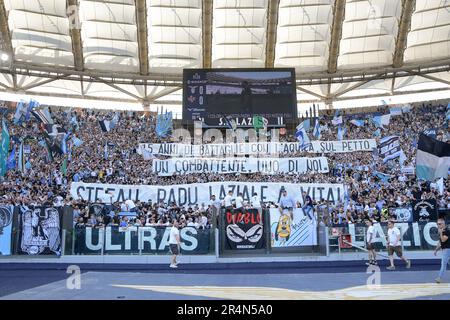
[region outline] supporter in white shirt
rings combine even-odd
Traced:
[[[236,205],[236,209],[238,210],[242,210],[242,209],[244,205],[244,201],[242,195],[242,193],[239,193],[238,196],[235,201]]]
[[[406,268],[410,268],[411,264],[409,260],[404,256],[402,252],[401,241],[401,234],[400,230],[396,227],[394,226],[394,222],[389,220],[388,225],[388,253],[390,262],[390,266],[387,267],[388,270],[395,270],[394,261],[394,255],[393,257],[394,252],[396,253],[399,258],[406,262]]]
[[[133,200],[129,199],[125,201],[126,206],[128,210],[126,211],[135,212],[136,210],[137,209],[135,204]]]
[[[252,197],[250,202],[252,207],[257,209],[261,209],[261,202],[257,194],[258,193],[254,193]]]
[[[214,195],[212,195],[210,201],[209,205],[216,208],[218,210],[220,210],[221,206],[221,204],[220,200],[216,199],[216,196]]]
[[[233,206],[232,201],[232,191],[228,191],[230,192],[225,197],[223,203],[224,201],[224,205],[227,210],[231,210]]]

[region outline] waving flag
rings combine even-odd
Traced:
[[[339,116],[339,110],[336,110],[333,120],[332,119],[332,124],[335,126],[342,124],[343,122],[342,116]]]
[[[341,141],[343,140],[347,130],[345,127],[343,129],[339,124],[338,131],[338,140]]]
[[[16,111],[14,115],[14,118],[13,123],[17,125],[21,123],[22,122],[22,118],[24,115],[26,111],[26,108],[24,104],[24,101],[21,100],[21,101],[17,103],[16,107]]]
[[[54,124],[54,122],[52,118],[49,110],[48,107],[44,107],[42,108],[31,110],[32,115],[41,123],[46,124]]]
[[[104,132],[108,132],[112,129],[111,126],[111,121],[107,120],[99,120],[99,123],[102,131]]]
[[[365,123],[365,121],[364,120],[354,119],[349,122],[358,127],[363,127]]]
[[[29,103],[26,111],[25,120],[28,121],[30,120],[31,114],[32,111],[39,106],[39,103],[36,101],[35,100],[31,99]]]
[[[447,107],[446,114],[446,119],[449,120],[450,120],[450,102]]]
[[[390,119],[391,115],[389,114],[385,115],[379,116],[374,116],[373,119],[374,124],[379,128],[381,127],[382,129],[384,126],[388,126],[390,122]]]
[[[9,149],[10,140],[10,136],[6,123],[3,118],[2,123],[2,138],[1,142],[0,159],[0,175],[3,176],[6,174],[7,168],[7,160]]]
[[[114,115],[114,116],[110,122],[110,129],[115,129],[117,127],[119,120],[119,115],[116,111]]]
[[[390,114],[391,116],[402,115],[402,107],[391,107],[390,110]]]
[[[12,150],[8,159],[7,166],[7,170],[14,170],[16,167],[15,152],[16,154],[16,145],[14,145],[13,150]]]
[[[164,114],[159,114],[157,117],[156,127],[155,130],[158,137],[162,137],[163,138],[168,137],[171,133],[173,128],[172,117],[172,112],[167,112]]]
[[[402,107],[402,111],[403,113],[407,113],[411,112],[412,108],[413,107],[409,104],[407,104]]]
[[[433,181],[441,177],[447,178],[450,165],[450,143],[446,143],[432,138],[420,133],[416,158],[416,174],[417,178],[429,181]]]
[[[26,171],[26,167],[25,164],[26,164],[25,160],[24,151],[24,146],[22,141],[19,148],[18,166],[18,170],[23,173],[24,172]]]
[[[316,122],[313,132],[314,137],[316,137],[316,139],[320,139],[321,137],[321,131],[319,121],[316,121]]]
[[[73,134],[72,139],[73,145],[76,147],[78,147],[82,145],[84,141],[78,138],[74,135]]]
[[[375,132],[374,130],[373,136],[376,137],[380,137],[381,135],[381,130],[378,128]]]
[[[310,119],[307,119],[302,122],[303,123],[303,127],[305,131],[309,131],[311,126],[311,122]]]
[[[297,130],[295,135],[301,146],[302,146],[311,142],[305,130],[304,125],[305,120],[304,122],[303,122],[297,126]]]

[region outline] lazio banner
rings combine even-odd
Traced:
[[[78,192],[84,200],[91,202],[101,202],[105,203],[118,202],[123,202],[128,199],[136,201],[147,202],[150,200],[154,203],[164,202],[166,203],[175,202],[180,206],[191,206],[195,205],[208,204],[212,195],[221,200],[225,198],[229,191],[233,192],[233,197],[237,197],[238,193],[242,193],[245,201],[249,201],[253,194],[257,193],[260,201],[278,203],[281,196],[281,191],[283,188],[298,202],[303,203],[302,194],[303,191],[310,195],[312,199],[319,200],[324,199],[334,203],[342,199],[344,192],[344,188],[343,184],[297,183],[271,183],[267,182],[261,183],[237,182],[230,181],[226,182],[215,182],[165,186],[143,185],[124,185],[72,182],[70,190],[71,196],[78,200]]]
[[[174,174],[213,173],[225,174],[232,173],[250,174],[251,173],[259,173],[271,175],[285,173],[325,173],[329,172],[329,168],[327,158],[323,157],[311,158],[236,158],[217,159],[211,158],[207,159],[191,158],[173,158],[165,160],[153,160],[153,172],[161,176],[171,176]]]
[[[311,143],[302,146],[297,142],[266,142],[244,143],[216,144],[205,144],[197,145],[170,143],[164,144],[155,144],[143,143],[139,144],[138,153],[144,155],[144,151],[156,155],[187,157],[225,157],[239,155],[265,155],[269,154],[280,155],[291,155],[299,152],[318,153],[344,153],[365,151],[370,152],[377,147],[376,139],[362,139],[360,140],[324,141],[311,141]]]

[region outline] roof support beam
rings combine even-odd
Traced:
[[[67,75],[63,75],[58,77],[53,79],[54,78],[44,80],[39,82],[28,85],[29,86],[20,87],[19,90],[24,90],[26,91],[43,85],[46,84],[62,79],[66,78],[69,76]]]
[[[148,75],[149,71],[148,50],[148,40],[147,17],[147,9],[146,0],[136,0],[136,15],[138,38],[139,55],[140,67],[140,75]]]
[[[336,0],[333,11],[334,11],[334,15],[331,34],[331,38],[329,54],[328,67],[328,73],[332,74],[337,72],[337,63],[339,51],[341,36],[342,38],[342,28],[345,16],[345,12],[346,0]]]
[[[81,33],[81,26],[79,14],[79,7],[78,0],[67,0],[67,13],[69,20],[70,34],[72,42],[72,50],[74,58],[74,62],[75,70],[80,71],[84,71],[84,61],[82,44]]]
[[[411,71],[410,74],[413,75],[419,76],[430,80],[442,83],[448,85],[450,85],[450,82],[446,80],[438,78],[437,77],[424,74],[417,72]]]
[[[265,64],[266,68],[274,68],[275,54],[277,32],[278,20],[279,6],[280,0],[269,0],[268,9],[267,25],[266,34],[266,53]]]
[[[96,79],[100,82],[105,84],[125,94],[130,96],[139,101],[142,101],[143,99],[143,98],[136,95],[126,90],[121,88],[118,86],[114,84],[104,80],[98,77],[93,77]]]
[[[415,9],[416,0],[402,0],[402,12],[399,24],[398,34],[397,37],[395,50],[393,60],[393,67],[398,68],[402,66],[404,62],[404,54],[407,44],[407,40],[408,32],[410,31],[412,15]]]
[[[336,93],[332,98],[334,98],[333,99],[343,95],[360,87],[368,83],[373,80],[366,80],[349,87],[349,88],[346,89]],[[381,76],[382,76],[382,74],[378,75]]]
[[[304,88],[300,86],[297,86],[297,90],[301,91],[308,94],[316,97],[322,100],[326,98],[326,97],[323,96],[314,92]]]
[[[203,0],[202,3],[202,40],[203,68],[212,68],[212,38],[213,16],[213,0]]]
[[[0,49],[1,51],[5,51],[9,56],[9,60],[12,62],[14,59],[14,50],[12,45],[11,36],[9,29],[8,22],[8,18],[6,10],[4,3],[4,0],[0,0]]]
[[[183,88],[181,87],[170,87],[160,91],[159,93],[152,95],[151,94],[145,97],[147,98],[144,98],[150,102],[155,102],[155,100],[168,95],[181,89]]]

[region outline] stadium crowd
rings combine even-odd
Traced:
[[[81,142],[77,147],[72,139],[68,140],[69,156],[49,154],[44,144],[42,127],[36,119],[14,124],[14,108],[3,114],[11,137],[10,150],[18,149],[21,141],[29,147],[25,157],[25,171],[18,171],[18,153],[15,154],[15,166],[8,170],[5,177],[0,177],[0,204],[73,206],[77,225],[168,225],[172,219],[177,218],[181,224],[207,228],[211,225],[213,203],[207,203],[192,207],[179,207],[174,203],[144,203],[131,201],[111,204],[110,215],[96,217],[89,212],[89,203],[79,196],[74,198],[70,194],[70,185],[72,181],[133,185],[168,185],[228,181],[251,182],[326,183],[344,183],[348,188],[347,198],[337,203],[328,203],[324,200],[315,201],[316,212],[327,225],[351,222],[359,222],[368,217],[381,221],[388,219],[392,213],[390,209],[407,205],[413,200],[435,198],[440,208],[450,208],[450,196],[449,179],[444,179],[444,193],[439,193],[437,184],[416,181],[415,172],[407,169],[414,167],[418,136],[425,129],[437,128],[437,139],[446,142],[450,141],[449,122],[446,118],[446,105],[427,103],[413,106],[410,112],[391,117],[390,124],[379,130],[369,118],[359,110],[359,119],[364,119],[364,125],[358,127],[349,122],[350,112],[344,114],[345,140],[379,138],[394,135],[398,136],[406,158],[402,166],[398,158],[385,163],[376,153],[364,152],[326,154],[331,171],[327,174],[292,174],[270,175],[258,173],[229,175],[204,173],[161,177],[152,172],[151,161],[145,161],[137,151],[139,143],[152,143],[169,142],[170,138],[162,139],[155,134],[155,115],[135,112],[118,112],[118,122],[115,128],[108,132],[102,131],[99,120],[113,118],[112,112],[93,110],[50,108],[53,121],[74,135]],[[332,115],[321,115],[320,122],[322,130],[320,140],[338,140],[338,127],[332,125]],[[120,218],[118,212],[135,210],[138,214],[136,219]],[[297,141],[293,132],[289,132],[279,141]],[[388,107],[378,107],[378,112],[389,113]],[[291,157],[312,155],[304,152],[290,155]]]

